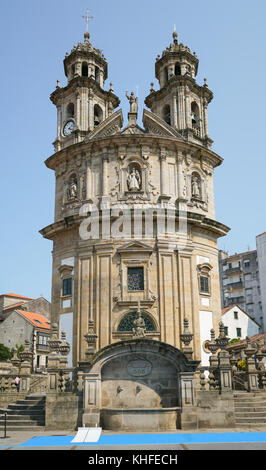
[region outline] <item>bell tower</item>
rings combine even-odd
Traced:
[[[162,54],[157,56],[155,66],[155,75],[159,82],[160,89],[155,92],[152,82],[150,93],[146,98],[145,103],[152,112],[160,117],[169,125],[173,127],[184,137],[188,140],[210,148],[213,141],[210,138],[208,134],[208,121],[207,108],[213,97],[213,93],[209,89],[205,78],[203,87],[197,84],[195,78],[197,75],[199,61],[195,52],[192,54],[190,48],[181,43],[178,43],[178,36],[176,31],[173,32],[173,42],[164,50]]]
[[[58,80],[56,89],[50,96],[51,102],[57,106],[57,137],[54,143],[55,151],[59,151],[68,146],[83,141],[85,137],[113,113],[114,109],[119,106],[120,101],[114,93],[111,82],[109,91],[104,91],[104,85],[108,75],[108,68],[106,59],[101,50],[95,48],[89,40],[91,35],[86,31],[84,35],[84,42],[74,46],[70,54],[66,53],[64,61],[64,69],[67,80],[67,86],[61,88]]]

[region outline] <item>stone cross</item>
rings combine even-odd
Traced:
[[[89,15],[89,11],[90,11],[87,7],[86,11],[86,15],[81,17],[85,19],[86,19],[86,32],[88,32],[88,25],[89,19],[91,19],[94,17],[90,16]]]

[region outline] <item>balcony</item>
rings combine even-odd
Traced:
[[[36,350],[45,352],[49,352],[49,346],[50,345],[46,344],[37,343],[36,346]]]
[[[225,285],[226,288],[234,289],[235,288],[243,288],[243,281],[238,281],[236,282],[232,282],[228,284]]]
[[[241,267],[239,266],[240,267],[228,268],[222,272],[227,275],[228,275],[236,273],[242,273]]]
[[[244,296],[241,296],[237,297],[225,298],[225,307],[230,306],[236,304],[240,304],[245,302],[245,298]]]

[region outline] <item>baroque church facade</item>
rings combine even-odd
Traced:
[[[192,340],[189,356],[191,362],[207,364],[208,355],[203,345],[213,327],[217,332],[221,311],[217,239],[228,232],[229,228],[215,219],[213,173],[223,159],[212,150],[212,141],[208,133],[208,105],[214,97],[205,80],[203,86],[196,82],[199,61],[196,54],[179,41],[175,31],[171,43],[156,59],[154,72],[160,86],[155,90],[153,82],[146,100],[142,118],[143,128],[138,123],[138,98],[132,93],[127,96],[129,103],[128,123],[124,127],[122,110],[118,109],[120,100],[114,93],[113,84],[107,92],[104,87],[108,74],[107,62],[102,52],[91,44],[89,33],[85,33],[83,42],[74,47],[63,61],[67,84],[62,88],[59,82],[50,99],[57,109],[57,135],[54,145],[55,153],[46,160],[45,165],[56,174],[54,222],[40,231],[43,237],[53,241],[52,303],[51,321],[60,327],[66,317],[71,319],[72,350],[73,366],[87,364],[87,377],[88,409],[126,407],[135,406],[138,383],[143,390],[141,407],[160,407],[163,402],[169,409],[177,404],[174,378],[176,365],[181,359],[183,324],[189,332]],[[158,376],[168,380],[158,384]],[[150,222],[148,230],[145,216]],[[119,353],[112,355],[116,348]]]

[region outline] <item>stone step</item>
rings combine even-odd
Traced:
[[[29,407],[29,405],[33,406],[34,405],[38,405],[40,406],[45,404],[45,401],[43,400],[18,400],[17,399],[16,404],[27,404]]]
[[[8,415],[19,415],[21,416],[30,414],[32,416],[39,415],[43,415],[45,414],[44,409],[35,410],[35,409],[30,410],[24,409],[26,410],[16,409],[0,409],[0,415],[6,414],[5,413],[6,411]]]
[[[43,415],[41,415],[39,414],[34,416],[30,415],[11,415],[7,414],[7,420],[10,421],[16,421],[31,420],[35,422],[36,421],[41,420],[43,421],[45,417],[44,413]],[[5,416],[1,415],[0,416],[0,422],[4,421],[5,420]]]
[[[259,403],[265,406],[266,406],[266,400],[234,400],[234,404],[237,405],[241,405],[245,406],[244,405],[248,406],[251,405],[251,406],[255,404],[253,403]]]
[[[235,422],[236,426],[238,424],[247,424],[245,423],[254,424],[261,424],[266,423],[266,417],[262,418],[256,417],[257,418],[249,417],[238,418],[240,417],[236,418]]]
[[[249,412],[264,412],[266,415],[266,408],[265,406],[263,407],[258,406],[254,407],[255,406],[244,407],[240,406],[242,407],[235,407],[235,413],[239,413],[244,412],[244,413]]]
[[[251,412],[235,412],[235,416],[236,418],[241,417],[239,418],[244,417],[242,418],[247,417],[265,417],[266,419],[266,412],[255,412],[249,411]]]
[[[13,424],[7,423],[7,428],[6,426],[7,431],[18,431],[16,432],[25,431],[31,431],[31,427],[27,426],[19,425],[21,426],[14,426]],[[45,430],[45,426],[36,426],[38,425],[34,426],[34,432],[38,431],[43,431]],[[4,431],[4,427],[1,423],[0,428],[1,435]]]
[[[43,410],[44,408],[44,407],[40,405],[36,405],[20,404],[9,404],[8,407],[8,409],[13,410]]]
[[[18,426],[26,426],[30,428],[33,427],[35,428],[37,426],[44,426],[45,424],[44,420],[34,421],[30,419],[18,420],[9,420],[7,417],[7,427],[9,424],[15,427]],[[4,426],[5,420],[1,418],[0,419],[0,425]]]

